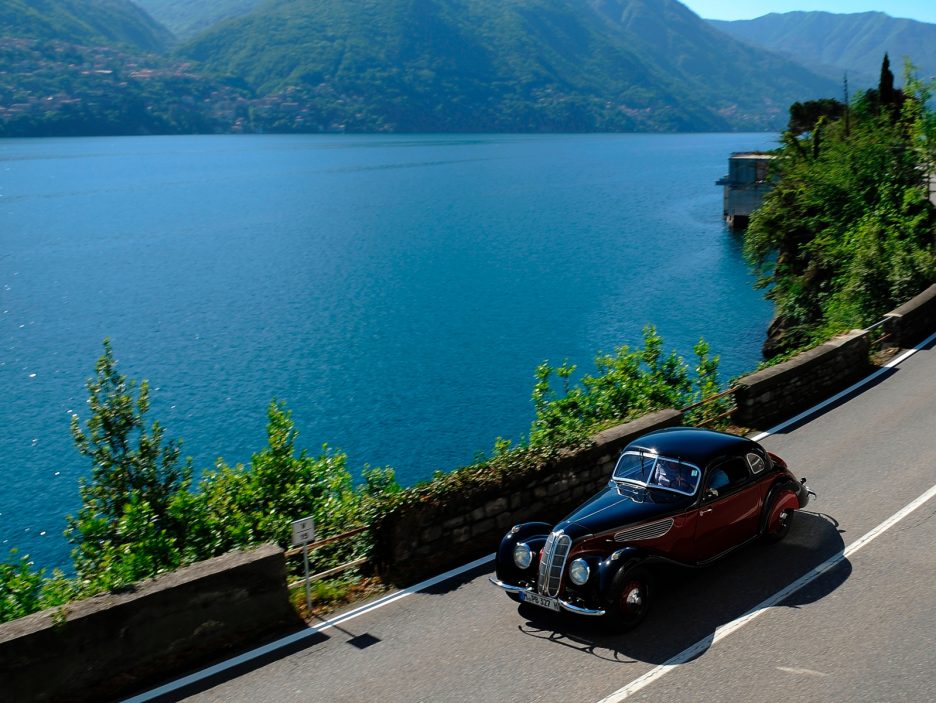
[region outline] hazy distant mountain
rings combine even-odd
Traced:
[[[0,37],[6,36],[24,39],[57,40],[86,45],[120,45],[146,51],[163,51],[173,38],[170,32],[129,0],[1,0],[0,5]]]
[[[920,78],[936,75],[936,25],[905,19],[894,18],[880,12],[848,14],[835,14],[824,12],[790,12],[769,14],[753,20],[733,21],[711,21],[712,25],[740,40],[782,54],[808,67],[841,77],[847,70],[850,83],[859,87],[871,87],[877,84],[882,59],[885,52],[889,53],[897,81],[901,82],[903,59],[908,56],[917,67]]]
[[[180,54],[199,61],[214,74],[241,78],[261,95],[275,95],[303,109],[300,128],[413,131],[533,131],[774,129],[784,125],[790,102],[835,94],[838,85],[795,64],[728,38],[674,0],[341,0],[270,0],[246,15],[218,25],[180,48]]]
[[[168,28],[178,37],[182,39],[189,38],[222,20],[243,15],[266,0],[134,0],[135,3],[147,11],[150,15]]]

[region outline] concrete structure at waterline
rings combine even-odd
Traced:
[[[750,216],[762,203],[764,195],[771,189],[773,182],[770,166],[773,155],[761,152],[736,152],[731,154],[729,161],[729,173],[715,183],[724,187],[723,208],[723,215],[729,227],[733,229],[742,229],[747,226]]]

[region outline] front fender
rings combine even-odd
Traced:
[[[499,580],[506,583],[515,584],[521,581],[531,581],[535,576],[538,563],[538,555],[545,543],[552,528],[551,524],[539,522],[522,523],[510,529],[502,539],[497,551],[496,560],[496,573]],[[521,570],[515,565],[513,557],[513,549],[518,542],[526,542],[534,553],[534,558],[529,569]]]
[[[610,593],[615,576],[625,568],[629,568],[646,559],[648,555],[644,550],[631,546],[616,550],[598,565],[600,593],[605,596]]]

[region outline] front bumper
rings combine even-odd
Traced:
[[[557,598],[560,607],[569,612],[579,615],[595,617],[600,617],[606,614],[605,609],[595,609],[585,608],[565,601]],[[534,592],[532,588],[508,584],[493,577],[489,577],[491,583],[508,592],[519,594],[523,592]]]
[[[808,504],[811,496],[815,497],[816,493],[814,492],[807,486],[805,477],[799,481],[801,482],[797,493],[797,497],[799,504],[799,508],[802,509]]]

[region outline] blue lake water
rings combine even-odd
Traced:
[[[324,442],[347,452],[356,475],[364,465],[393,466],[406,485],[469,462],[499,436],[518,438],[530,428],[533,370],[543,360],[588,365],[597,352],[640,343],[642,326],[654,322],[669,347],[686,354],[702,335],[720,355],[725,378],[754,367],[771,312],[742,260],[739,241],[721,223],[721,192],[713,182],[726,172],[729,152],[774,146],[773,134],[494,136],[226,136],[0,140],[0,551],[16,545],[42,565],[66,563],[65,516],[78,508],[77,482],[90,468],[73,448],[68,426],[70,410],[86,419],[84,387],[108,336],[124,373],[152,382],[154,419],[159,419],[202,469],[222,455],[228,463],[243,462],[264,445],[266,406],[275,397],[292,408],[302,446],[316,453]]]

